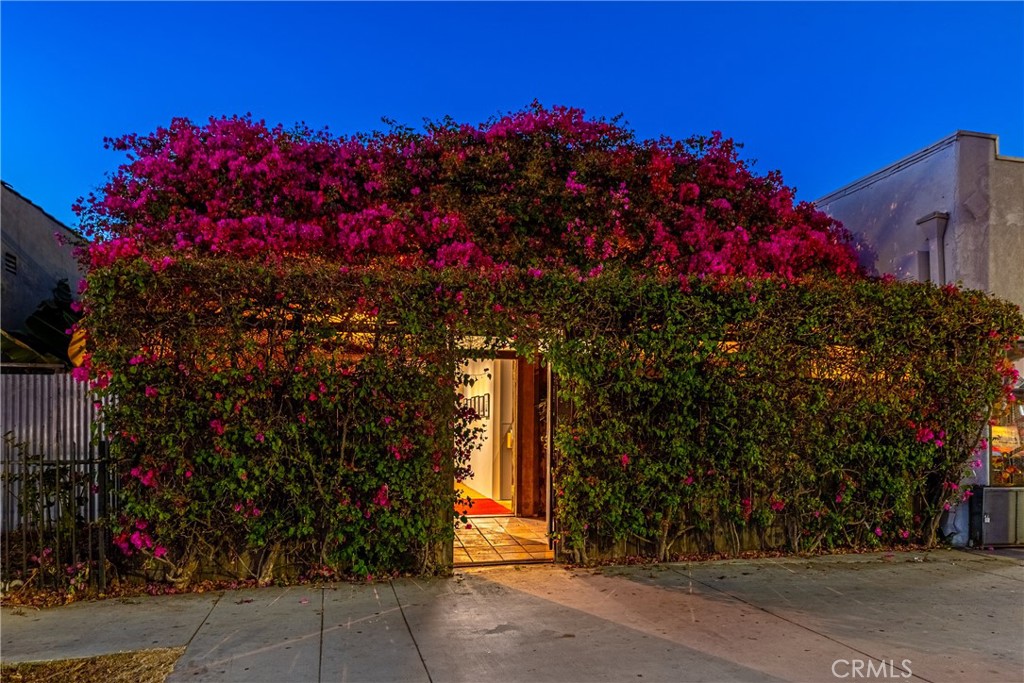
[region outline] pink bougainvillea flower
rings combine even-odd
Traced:
[[[155,387],[147,385],[144,390],[145,396],[152,398],[158,396],[158,391]]]
[[[876,526],[875,530],[874,528],[874,533],[877,537],[881,537],[883,534],[883,532],[881,528]]]

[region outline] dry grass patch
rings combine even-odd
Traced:
[[[2,677],[5,683],[163,683],[173,669],[174,663],[185,651],[184,647],[148,650],[87,658],[16,664],[5,664],[2,668]]]

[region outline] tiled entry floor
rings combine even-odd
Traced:
[[[554,554],[547,544],[546,523],[543,519],[535,519],[504,516],[500,517],[469,517],[469,528],[460,525],[456,530],[454,550],[454,565],[459,566],[488,563],[553,561]]]

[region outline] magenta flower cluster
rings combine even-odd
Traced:
[[[178,252],[280,257],[289,254],[318,254],[345,264],[362,264],[384,257],[412,266],[505,268],[511,264],[540,274],[542,268],[570,267],[593,276],[608,262],[626,262],[684,276],[711,275],[800,277],[811,272],[858,273],[857,257],[847,232],[807,203],[797,204],[777,172],[757,176],[738,155],[736,145],[719,133],[685,142],[639,142],[618,123],[588,119],[580,109],[534,106],[476,127],[451,123],[430,126],[425,134],[391,133],[344,140],[307,129],[288,130],[244,117],[212,119],[202,126],[180,117],[149,135],[125,135],[106,144],[130,155],[101,192],[75,204],[86,230],[96,239],[84,257],[92,267],[138,257],[158,247]],[[156,272],[174,265],[176,256],[145,257]]]

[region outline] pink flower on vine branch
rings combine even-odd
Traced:
[[[147,470],[143,472],[140,467],[133,467],[128,474],[135,478],[144,486],[154,488],[156,487],[156,482],[157,472],[152,469]],[[137,523],[146,524],[143,520]],[[142,529],[146,527],[138,527]]]
[[[576,171],[571,171],[568,175],[565,185],[566,189],[570,191],[571,194],[578,195],[586,190],[586,185],[577,181],[577,175]]]
[[[883,534],[883,532],[881,528],[876,526],[875,530],[874,528],[874,533],[877,537],[881,537]]]
[[[158,391],[155,387],[146,385],[144,392],[146,397],[152,398],[158,396]]]
[[[626,454],[622,454],[620,457],[620,462],[623,469],[625,469],[629,466],[630,462],[630,457]]]
[[[224,434],[225,430],[225,426],[221,420],[217,419],[210,420],[210,427],[213,432],[218,435]]]

